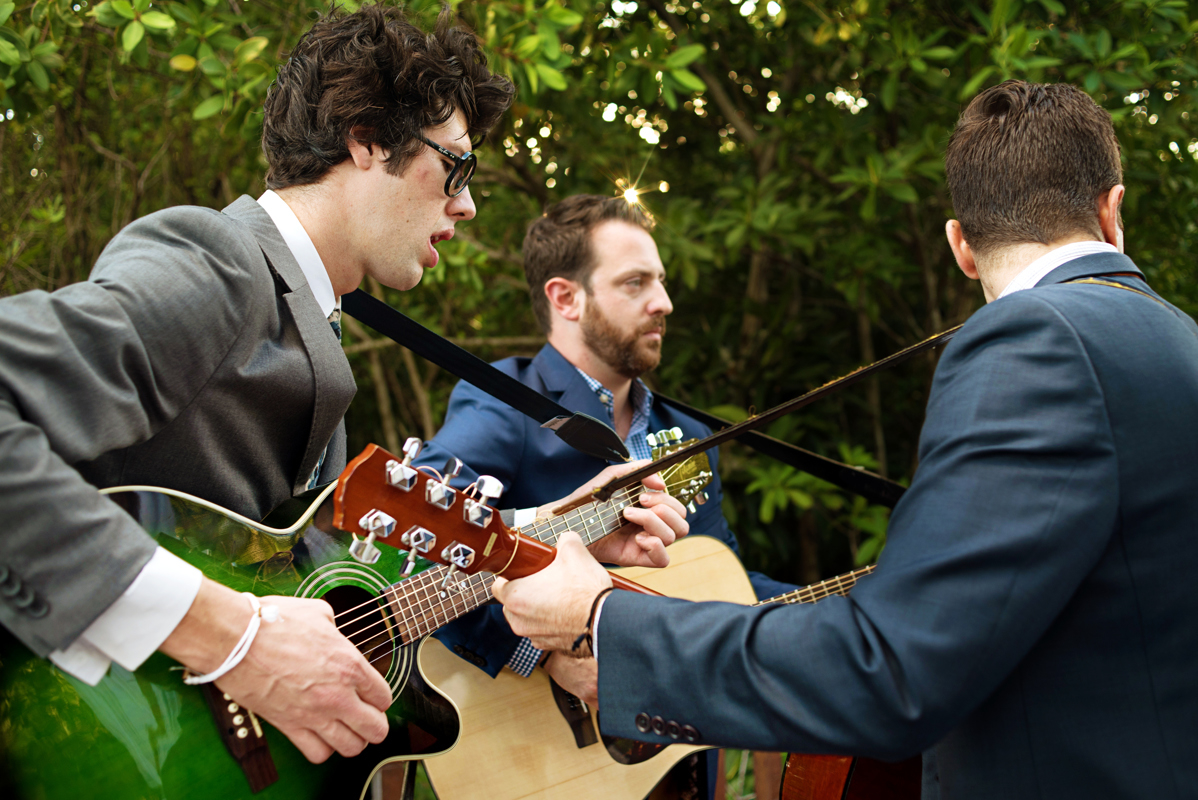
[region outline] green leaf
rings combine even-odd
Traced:
[[[541,44],[541,37],[535,34],[526,36],[519,41],[514,48],[515,52],[520,58],[525,59],[531,58],[540,48]]]
[[[525,63],[525,69],[529,82],[531,91],[535,93],[538,89],[540,80],[536,66],[531,63]]]
[[[664,65],[667,70],[676,70],[687,66],[702,56],[705,51],[705,47],[700,44],[692,44],[677,49],[666,58]]]
[[[175,70],[183,72],[192,72],[196,67],[198,62],[193,56],[184,54],[173,56],[169,61],[169,65]]]
[[[922,52],[921,56],[926,59],[935,60],[944,60],[952,57],[956,51],[953,48],[945,46],[941,46],[931,48]]]
[[[211,117],[222,110],[224,103],[224,95],[218,93],[208,98],[199,104],[194,110],[192,116],[196,120],[202,120]]]
[[[672,87],[663,81],[662,90],[662,96],[667,106],[671,110],[676,110],[678,105],[677,96]]]
[[[15,46],[6,40],[0,38],[0,62],[13,67],[18,67],[21,63],[20,53]]]
[[[883,189],[896,200],[906,203],[914,203],[918,201],[918,195],[914,188],[909,184],[905,183],[885,185]]]
[[[545,64],[537,63],[536,68],[541,78],[548,87],[557,91],[564,91],[567,87],[567,83],[561,72]]]
[[[111,8],[121,16],[127,20],[134,20],[136,17],[136,13],[128,0],[111,0]]]
[[[1097,71],[1091,70],[1087,75],[1084,81],[1084,87],[1087,92],[1093,94],[1098,90],[1102,82],[1100,74]]]
[[[25,40],[21,35],[11,28],[4,26],[0,26],[0,37],[9,42],[16,50],[20,62],[24,62],[29,61],[32,57]]]
[[[1104,58],[1110,53],[1112,41],[1109,31],[1104,28],[1098,31],[1095,42],[1097,53],[1100,58]]]
[[[979,89],[995,71],[995,67],[991,66],[987,66],[978,71],[966,84],[962,89],[959,96],[962,101],[972,98],[977,93]]]
[[[543,29],[542,38],[543,38],[542,47],[542,51],[547,59],[552,62],[556,60],[561,54],[561,44],[555,30],[547,27]]]
[[[49,87],[49,77],[44,67],[38,61],[32,61],[27,65],[26,70],[32,82],[39,90],[46,91]]]
[[[1056,0],[1039,0],[1041,6],[1051,13],[1058,15],[1058,16],[1066,14],[1066,9],[1064,5]]]
[[[565,28],[572,27],[581,23],[583,19],[582,15],[558,5],[554,4],[549,4],[543,10],[545,18],[554,25],[560,28]]]
[[[140,14],[146,12],[150,6],[151,0],[132,0],[133,7],[136,12]]]
[[[693,73],[686,69],[676,69],[670,71],[670,75],[685,89],[691,92],[703,92],[707,89],[706,84]]]
[[[173,30],[176,25],[175,20],[167,14],[157,11],[150,11],[141,15],[140,20],[145,27],[157,31],[164,31]]]
[[[140,21],[133,21],[127,25],[122,34],[122,45],[124,50],[128,52],[133,51],[143,38],[146,30]]]
[[[889,74],[882,88],[881,97],[882,105],[886,111],[892,111],[896,104],[900,73],[896,70]]]
[[[202,72],[206,75],[211,77],[226,74],[226,66],[216,58],[210,57],[208,58],[199,58],[198,64]]]
[[[8,21],[15,9],[15,3],[0,3],[0,25],[1,25]]]
[[[239,65],[244,64],[257,58],[269,44],[269,40],[265,37],[257,36],[245,40],[238,45],[234,51],[234,64]]]

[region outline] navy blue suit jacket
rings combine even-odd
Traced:
[[[533,508],[567,495],[591,479],[609,464],[576,451],[529,417],[463,381],[452,392],[443,428],[426,445],[416,462],[440,468],[454,455],[467,465],[453,485],[466,486],[480,474],[489,474],[501,480],[506,490],[497,504],[505,508]],[[535,358],[508,358],[495,363],[496,367],[561,404],[564,408],[606,421],[609,413],[576,370],[556,349],[547,344]],[[488,605],[439,630],[436,635],[453,651],[473,662],[493,676],[505,665],[519,642],[496,605]],[[708,452],[714,476],[707,490],[709,501],[687,516],[691,535],[711,535],[738,551],[737,541],[722,515],[722,493],[718,470],[718,450]],[[686,439],[706,437],[711,431],[701,423],[655,400],[650,415],[649,431],[680,427]],[[795,588],[757,573],[750,573],[750,579],[759,598],[773,597]]]
[[[1120,288],[1061,283],[1081,276],[1139,271],[1126,256],[1103,253],[1067,262],[1035,287],[992,302],[977,312],[947,347],[936,372],[920,444],[921,467],[889,522],[889,541],[876,570],[846,598],[834,597],[810,606],[748,608],[615,593],[605,601],[598,630],[600,710],[604,733],[669,742],[636,729],[640,713],[694,726],[705,743],[771,750],[906,757],[926,749],[924,797],[989,798],[1193,797],[1198,791],[1198,607],[1189,556],[1198,531],[1198,325],[1175,308]],[[1149,293],[1142,279],[1116,279]]]

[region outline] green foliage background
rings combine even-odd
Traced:
[[[529,309],[518,255],[525,225],[547,203],[576,192],[614,193],[635,186],[654,215],[676,307],[655,387],[733,420],[772,405],[965,319],[981,302],[980,290],[958,274],[941,234],[951,209],[942,174],[942,150],[961,106],[981,89],[1008,77],[1080,84],[1114,116],[1125,156],[1127,248],[1160,291],[1193,314],[1198,308],[1192,257],[1196,204],[1194,8],[1183,0],[1125,0],[1121,2],[880,0],[828,3],[799,0],[548,0],[462,0],[452,5],[519,87],[518,103],[486,143],[473,189],[480,216],[442,246],[442,264],[415,292],[383,294],[390,303],[489,358],[536,352],[541,339]],[[172,204],[222,205],[263,189],[258,110],[277,65],[324,4],[310,0],[110,0],[103,2],[0,3],[0,291],[51,290],[84,278],[105,243],[131,219]],[[804,583],[873,560],[884,542],[887,512],[733,445],[723,455],[727,513],[739,532],[748,566]],[[914,473],[917,439],[934,360],[929,357],[775,424],[773,435],[905,481]],[[405,436],[436,431],[453,378],[349,324],[346,344],[361,387],[349,419],[353,446],[376,440],[394,449]],[[417,0],[408,8],[430,21],[441,5]]]

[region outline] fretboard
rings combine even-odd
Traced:
[[[859,579],[873,572],[876,567],[871,565],[790,592],[760,601],[753,605],[812,603],[833,595],[847,595]]]
[[[464,577],[442,598],[440,585],[448,571],[447,566],[435,565],[390,587],[384,593],[392,614],[392,623],[400,640],[405,643],[414,642],[489,601],[494,576],[488,571]],[[584,543],[588,545],[613,532],[624,524],[622,511],[639,497],[641,487],[629,487],[619,492],[608,501],[590,503],[555,517],[537,520],[520,529],[521,533],[555,546],[561,533],[571,529],[580,534]]]

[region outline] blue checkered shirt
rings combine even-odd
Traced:
[[[633,460],[651,459],[651,449],[646,440],[646,436],[649,432],[649,418],[654,396],[639,378],[632,383],[629,399],[633,409],[633,418],[625,444]],[[507,663],[508,668],[520,675],[528,677],[542,659],[543,651],[532,646],[527,638],[521,640]],[[595,379],[576,367],[577,371],[607,410],[608,420],[614,430],[614,394]]]

